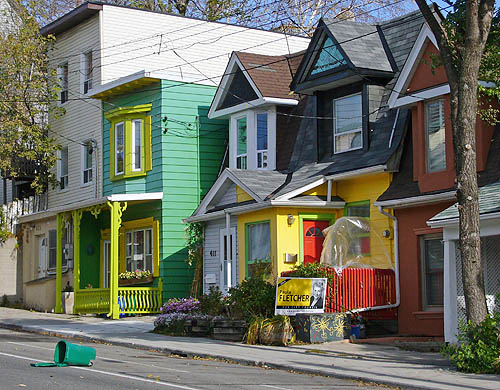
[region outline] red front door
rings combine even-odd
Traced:
[[[315,220],[304,220],[303,223],[304,263],[319,263],[321,255],[324,239],[322,231],[329,226],[329,221]]]

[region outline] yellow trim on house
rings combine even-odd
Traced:
[[[151,112],[152,104],[144,104],[140,105],[118,108],[105,114],[105,118],[111,122],[110,133],[110,180],[112,181],[127,178],[137,177],[146,175],[148,171],[152,170],[152,117],[146,113]],[[142,152],[142,161],[140,170],[134,170],[132,158],[133,156],[133,128],[132,124],[134,120],[142,120],[142,138],[141,142]],[[124,123],[124,168],[123,173],[117,175],[115,169],[116,165],[115,134],[116,125],[120,123]]]
[[[246,201],[252,200],[255,199],[251,196],[245,191],[240,187],[236,185],[236,192],[237,202],[240,203]]]

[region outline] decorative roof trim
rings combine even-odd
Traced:
[[[399,97],[412,77],[425,48],[424,46],[427,38],[428,38],[439,51],[439,48],[436,39],[431,30],[426,23],[424,23],[403,67],[390,96],[388,102],[389,109],[402,106],[404,104],[396,104],[397,100],[410,96]],[[413,97],[416,94],[412,94]]]

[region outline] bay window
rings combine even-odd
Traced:
[[[340,153],[363,148],[363,144],[362,97],[362,93],[356,94],[340,98],[334,100],[333,105],[333,114],[334,122],[333,127],[334,153]]]
[[[246,117],[237,120],[237,146],[236,167],[239,169],[247,169],[247,121]]]
[[[90,89],[92,89],[93,79],[92,81],[93,75],[93,61],[92,50],[82,55],[82,78],[83,94],[87,94]]]
[[[82,147],[82,184],[87,184],[92,182],[93,174],[92,168],[93,166],[93,149],[91,141],[86,141]]]
[[[152,151],[151,116],[147,115],[153,105],[150,104],[138,105],[140,106],[126,107],[113,110],[105,114],[106,119],[111,122],[110,134],[111,156],[111,167],[110,172],[111,180],[115,180],[146,175],[147,171],[152,170]]]
[[[64,147],[60,150],[59,154],[58,167],[58,172],[59,190],[62,190],[67,189],[69,176],[68,175],[68,147]]]
[[[260,110],[246,110],[244,116],[240,113],[234,115],[231,120],[230,137],[230,157],[229,162],[230,168],[245,169],[254,169],[271,170],[275,169],[276,161],[275,151],[276,137],[276,112],[273,108],[266,111]]]
[[[267,159],[268,147],[268,117],[267,113],[258,113],[257,116],[257,169],[266,169],[268,165]]]

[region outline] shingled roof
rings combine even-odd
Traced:
[[[289,56],[274,56],[262,55],[244,52],[234,52],[263,96],[277,98],[298,98],[294,95],[290,95],[290,91],[289,86],[292,80],[292,65],[297,66],[296,63],[300,62],[301,54],[296,54]]]

